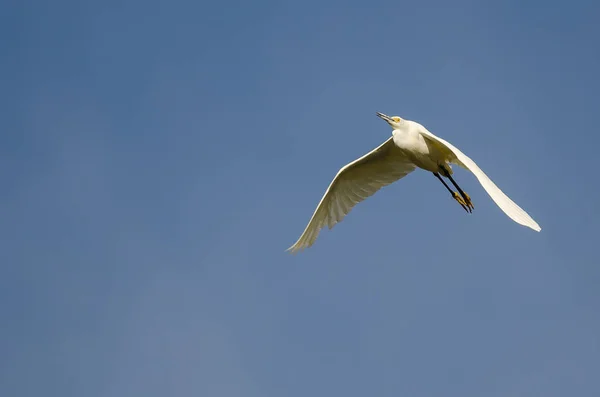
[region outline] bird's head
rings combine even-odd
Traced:
[[[397,116],[388,116],[382,113],[378,112],[377,111],[376,115],[381,118],[385,121],[394,129],[399,129],[404,120],[401,118]]]

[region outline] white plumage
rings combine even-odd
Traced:
[[[466,211],[470,213],[473,207],[468,195],[462,191],[452,178],[453,173],[450,163],[456,164],[472,172],[495,203],[514,221],[539,232],[541,228],[529,215],[500,190],[488,176],[479,168],[475,162],[450,143],[434,135],[419,123],[395,116],[391,117],[376,113],[392,127],[392,137],[370,152],[341,168],[328,187],[301,236],[288,250],[294,253],[310,246],[314,243],[321,229],[327,225],[330,229],[344,218],[356,204],[377,192],[381,188],[402,178],[418,168],[434,173]],[[458,188],[460,195],[450,189],[441,176],[447,177]]]

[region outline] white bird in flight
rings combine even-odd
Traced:
[[[470,214],[474,208],[471,199],[458,185],[452,177],[453,173],[450,163],[455,164],[473,173],[494,202],[514,221],[539,232],[541,228],[529,215],[500,190],[494,183],[477,165],[474,161],[450,143],[434,135],[422,125],[414,121],[403,119],[397,116],[391,117],[379,112],[375,113],[392,127],[392,136],[377,148],[341,168],[325,192],[304,231],[295,244],[286,250],[294,253],[313,245],[321,229],[327,225],[330,229],[344,218],[356,204],[371,196],[383,187],[403,178],[418,167],[432,173],[442,183],[456,201]],[[442,177],[449,179],[459,193],[453,191],[447,184]]]

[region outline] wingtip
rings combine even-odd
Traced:
[[[285,250],[284,252],[288,252],[293,255],[297,253],[298,249],[295,244]]]
[[[527,224],[526,226],[533,230],[537,232],[540,232],[541,230],[541,228],[535,221],[531,224]]]

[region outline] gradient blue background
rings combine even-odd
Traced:
[[[0,396],[275,396],[506,396],[600,396],[600,297],[598,149],[600,3],[591,1],[512,1],[330,2],[64,1],[52,2],[8,0],[0,12],[0,181]],[[313,247],[294,257],[283,251],[297,239],[337,169],[381,143],[391,132],[375,111],[419,121],[469,154],[508,195],[529,212],[544,228],[538,234],[511,221],[492,202],[473,176],[457,168],[457,179],[474,200],[475,212],[468,217],[431,175],[419,170],[364,202],[331,231],[324,230]]]

